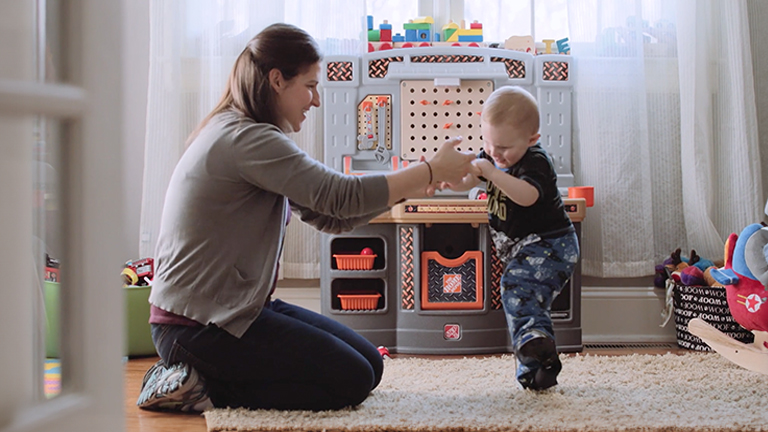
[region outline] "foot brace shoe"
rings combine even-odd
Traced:
[[[516,356],[518,361],[530,369],[530,372],[517,377],[523,388],[529,388],[533,390],[543,390],[551,387],[557,384],[557,376],[561,370],[562,366],[557,353],[555,341],[549,336],[537,334],[522,344],[516,352]]]
[[[161,359],[147,371],[144,378],[141,392],[137,401],[137,406],[149,410],[187,412],[202,412],[206,409],[214,407],[207,393],[206,386],[204,381],[197,371],[187,364],[179,363],[168,367]]]

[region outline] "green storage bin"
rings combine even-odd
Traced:
[[[124,354],[128,356],[152,356],[157,354],[151,338],[151,328],[148,322],[150,306],[148,302],[151,286],[127,286],[122,288],[124,295],[124,305],[126,309],[125,318]],[[60,283],[44,282],[44,296],[46,319],[46,356],[50,358],[59,358],[59,313]]]
[[[127,286],[123,288],[126,311],[126,327],[125,350],[126,355],[131,356],[144,356],[157,355],[151,336],[151,326],[148,321],[150,314],[150,305],[148,301],[151,289],[151,286]]]
[[[46,333],[45,337],[46,347],[46,357],[51,358],[57,358],[59,351],[59,321],[60,317],[59,298],[59,283],[46,281],[44,284],[44,300],[46,320]]]

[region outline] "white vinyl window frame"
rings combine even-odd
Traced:
[[[0,432],[80,431],[101,430],[120,431],[124,429],[122,378],[123,322],[122,293],[119,280],[119,247],[122,236],[122,136],[121,18],[122,0],[61,0],[61,16],[49,18],[62,20],[64,47],[62,54],[66,84],[39,83],[33,68],[24,71],[24,59],[0,57],[0,167],[0,292],[4,298],[0,305],[0,375]],[[66,133],[61,142],[61,207],[64,250],[62,257],[61,334],[62,390],[60,395],[49,400],[41,399],[44,350],[34,310],[35,298],[32,253],[32,125],[38,116],[63,122]],[[23,23],[30,18],[28,2],[0,2],[0,14]],[[9,43],[33,46],[34,32],[21,32],[12,36],[20,39]]]

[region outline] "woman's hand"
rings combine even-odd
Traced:
[[[462,137],[455,137],[444,142],[439,148],[433,158],[428,161],[432,167],[433,175],[433,182],[446,182],[450,184],[459,184],[469,172],[479,176],[479,169],[475,167],[472,163],[477,157],[469,152],[458,152],[455,147],[462,142]]]

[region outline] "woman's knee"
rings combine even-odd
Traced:
[[[369,395],[381,379],[381,375],[383,371],[383,365],[378,373],[372,364],[367,361],[361,362],[346,370],[348,371],[343,378],[338,381],[337,393],[343,401],[344,406],[356,406],[363,402]]]

